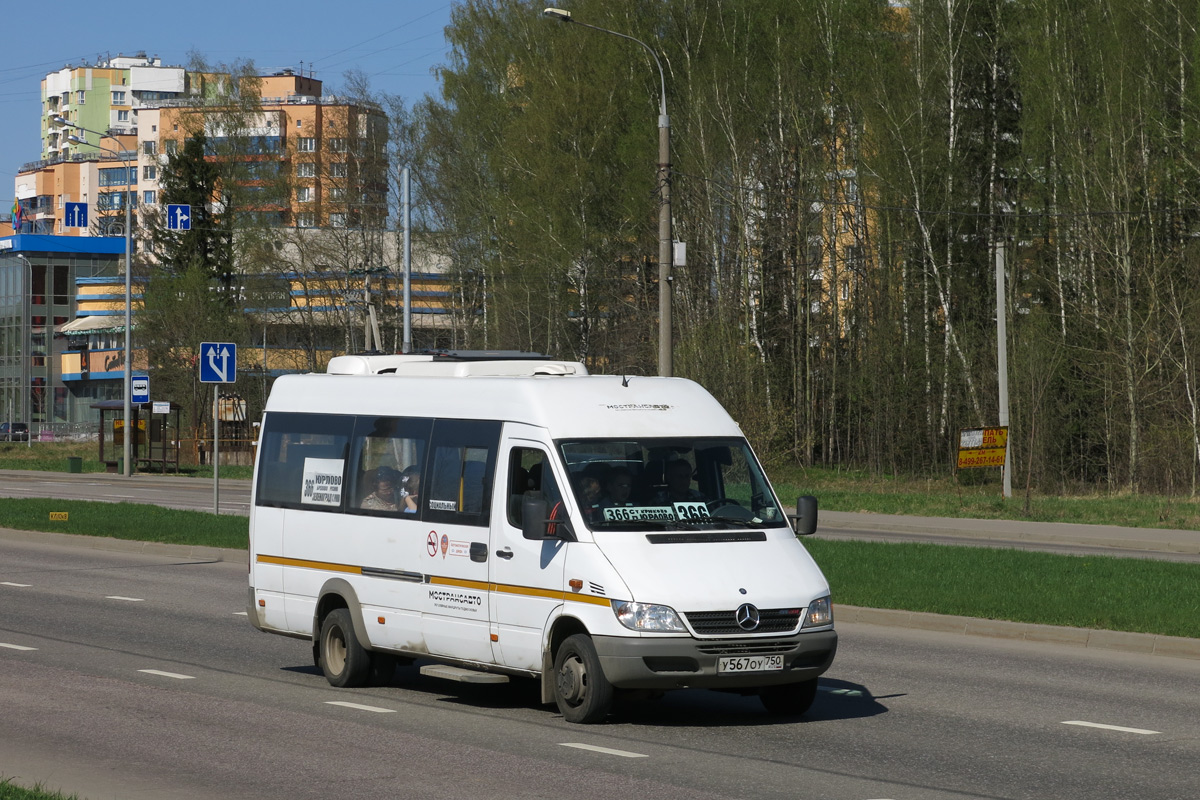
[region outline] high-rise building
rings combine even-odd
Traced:
[[[68,67],[47,76],[43,83],[42,159],[23,165],[14,182],[22,233],[94,236],[123,235],[125,203],[132,204],[136,232],[141,208],[159,204],[161,169],[189,136],[204,133],[208,143],[207,157],[242,160],[241,195],[251,198],[243,211],[256,214],[269,225],[297,228],[382,227],[387,217],[386,149],[387,118],[376,105],[335,96],[322,96],[322,81],[287,70],[253,80],[261,101],[249,112],[243,104],[234,111],[220,89],[231,79],[226,75],[189,72],[181,67],[163,67],[157,58],[119,57],[92,67]],[[87,203],[89,214],[86,226],[65,213],[70,203]],[[254,202],[255,190],[261,190],[263,202]],[[225,145],[236,141],[235,155]]]

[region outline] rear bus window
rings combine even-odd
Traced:
[[[267,414],[259,456],[260,462],[256,501],[258,505],[333,511],[341,511],[344,505],[345,469],[354,417],[349,416],[288,413]]]

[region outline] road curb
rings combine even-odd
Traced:
[[[890,609],[878,609],[834,604],[834,621],[916,629],[928,631],[1072,646],[1085,648],[1174,657],[1200,660],[1200,639],[1153,634],[1055,626]]]

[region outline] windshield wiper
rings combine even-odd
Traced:
[[[764,521],[758,518],[744,519],[722,516],[712,516],[708,518],[709,522],[723,525],[727,525],[731,527],[752,528],[762,527]]]

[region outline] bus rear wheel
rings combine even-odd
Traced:
[[[365,686],[371,674],[371,662],[370,655],[357,640],[349,611],[343,607],[330,612],[322,623],[320,641],[320,665],[330,685],[341,688],[353,688]]]

